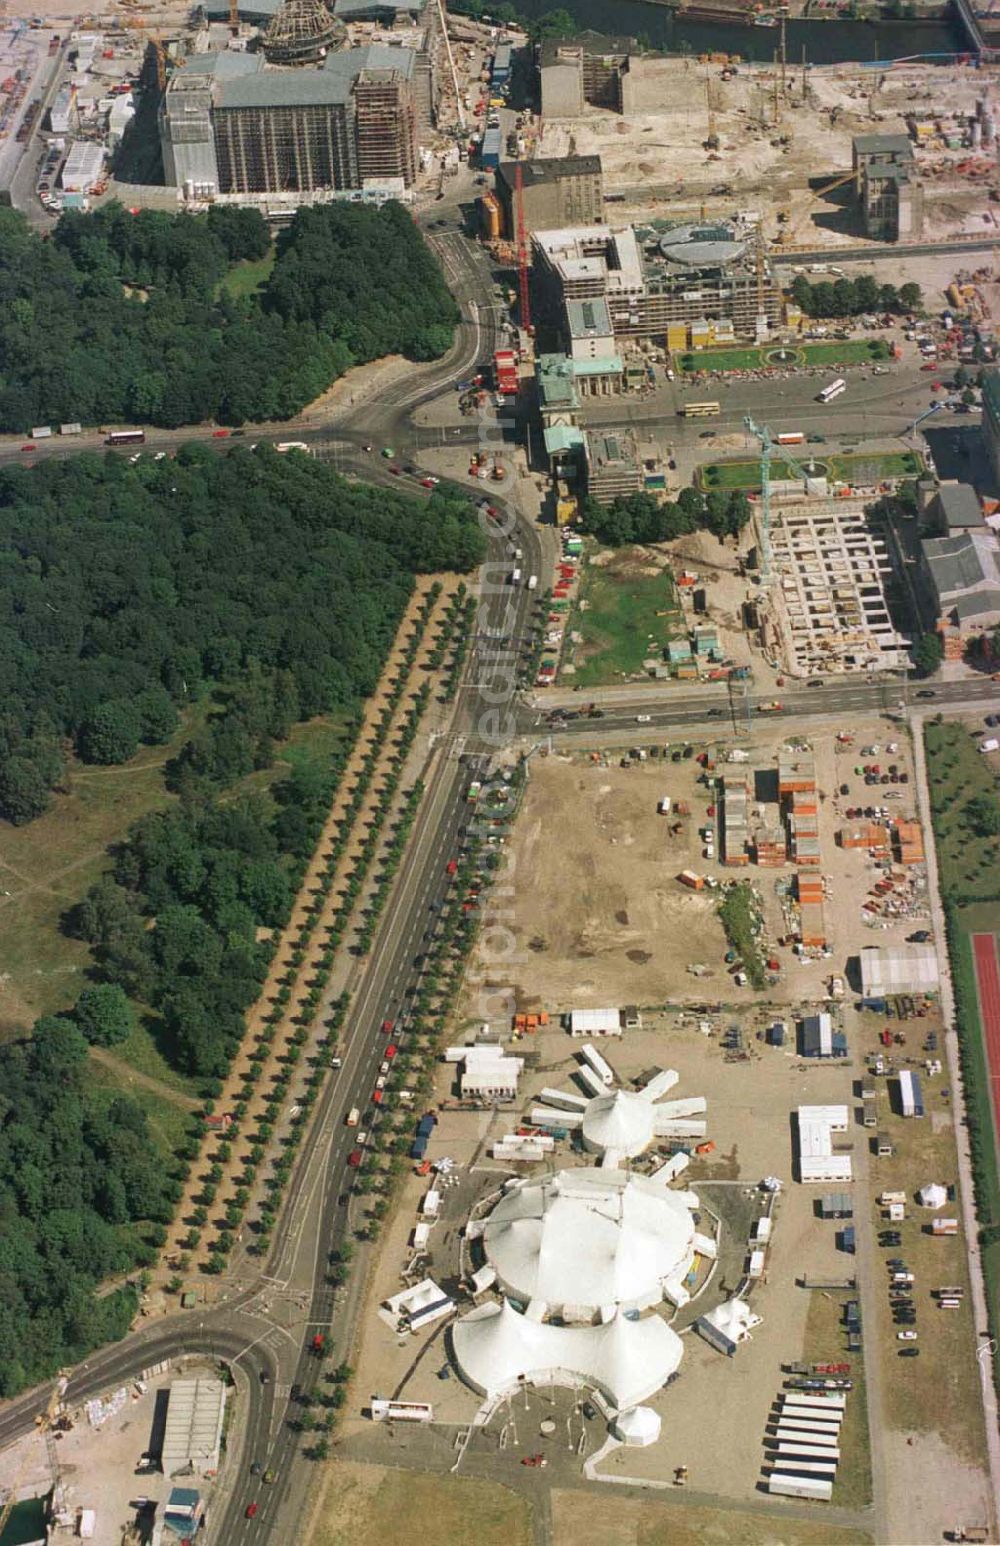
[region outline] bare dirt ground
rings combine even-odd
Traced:
[[[715,822],[706,815],[715,791],[696,784],[701,770],[694,757],[678,762],[654,759],[622,769],[619,752],[594,753],[575,748],[533,758],[524,806],[507,860],[516,951],[499,964],[490,961],[491,936],[484,936],[473,960],[468,981],[512,985],[520,1008],[555,1010],[636,1002],[645,1006],[715,998],[738,999],[724,969],[725,940],[716,916],[717,893],[688,891],[676,878],[686,867],[722,881],[741,874],[758,888],[772,944],[788,931],[779,887],[787,888],[794,868],[732,870],[705,858],[700,829]],[[843,975],[848,957],[863,944],[901,942],[926,920],[926,907],[919,891],[904,914],[863,927],[861,903],[879,874],[865,852],[838,848],[835,833],[847,823],[846,810],[881,802],[895,817],[914,815],[913,783],[892,786],[897,797],[867,786],[854,769],[873,759],[859,755],[863,745],[878,744],[880,766],[909,771],[909,742],[896,727],[896,751],[888,754],[887,722],[875,718],[852,726],[856,742],[838,753],[832,733],[812,738],[820,792],[821,871],[827,878],[827,925],[831,957],[802,964],[789,948],[777,948],[782,978],[768,996],[773,1003],[795,1005],[822,998],[830,973]],[[745,767],[756,795],[754,825],[777,818],[776,796],[766,788],[792,727],[754,724],[751,738],[738,741],[750,754]],[[656,804],[663,795],[689,803],[690,816],[659,816]],[[731,735],[723,743],[695,743],[721,760],[739,739]],[[463,1015],[473,1018],[472,998],[463,999]],[[693,965],[708,967],[705,975],[690,975]]]
[[[688,892],[675,878],[701,854],[696,827],[706,808],[704,793],[679,833],[671,836],[669,821],[656,815],[657,800],[667,793],[694,801],[693,759],[664,768],[652,763],[626,770],[590,762],[583,753],[569,758],[558,755],[533,760],[524,811],[513,839],[511,879],[513,890],[511,927],[517,942],[517,959],[502,965],[522,1007],[583,1007],[631,1001],[652,1005],[681,990],[689,962],[718,958],[724,943],[710,894]],[[470,977],[492,979],[488,934],[474,957]]]

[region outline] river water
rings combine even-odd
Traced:
[[[700,22],[677,17],[671,8],[644,0],[578,0],[564,0],[581,29],[645,40],[651,47],[671,53],[699,54],[716,51],[739,55],[748,60],[771,61],[779,41],[778,29],[716,22]],[[788,21],[786,28],[788,61],[798,65],[805,46],[807,61],[816,64],[896,59],[916,55],[956,53],[969,48],[960,26],[950,20],[915,22],[854,22],[840,19],[827,21]],[[519,13],[535,18],[556,8],[561,0],[515,0]]]

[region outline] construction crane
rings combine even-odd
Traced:
[[[822,185],[814,191],[814,199],[820,199],[854,179],[854,172],[850,171],[839,175],[832,180]],[[811,211],[807,210],[802,213],[794,224],[786,227],[777,237],[778,242],[786,246],[792,242],[806,219],[810,217]]]
[[[744,419],[744,425],[748,433],[759,441],[761,448],[760,460],[761,480],[761,526],[762,532],[761,577],[762,583],[767,584],[772,577],[770,470],[772,455],[776,443],[767,425],[759,426],[748,414]],[[778,447],[778,458],[790,468],[795,476],[801,478],[804,486],[808,483],[809,475],[791,456],[784,447]]]
[[[59,1489],[59,1465],[53,1436],[51,1430],[52,1424],[60,1405],[62,1397],[68,1383],[68,1376],[62,1373],[53,1388],[44,1413],[35,1417],[36,1428],[45,1438],[47,1455],[54,1489]],[[0,1512],[0,1538],[4,1534],[17,1500],[17,1495],[25,1475],[32,1462],[30,1449],[25,1453]]]
[[[703,147],[710,151],[718,151],[720,142],[717,130],[716,113],[716,96],[713,82],[709,80],[706,84],[706,93],[708,112],[708,123],[707,136]]]
[[[159,93],[163,94],[166,84],[166,48],[162,39],[156,34],[147,33],[145,19],[141,17],[132,17],[123,20],[122,25],[129,30],[135,30],[142,33],[146,40],[148,46],[154,52],[157,85]]]
[[[526,228],[524,213],[523,192],[523,166],[519,160],[515,167],[515,190],[517,253],[519,288],[520,325],[523,330],[530,333],[531,329],[529,282],[529,267]]]

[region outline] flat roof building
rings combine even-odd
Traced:
[[[170,1387],[161,1456],[162,1467],[165,1475],[170,1476],[189,1470],[202,1474],[217,1471],[226,1400],[226,1388],[219,1379],[199,1377],[173,1381]]]
[[[496,170],[495,189],[502,211],[504,232],[512,238],[517,229],[516,190],[516,170],[520,165],[522,180],[522,204],[525,228],[529,233],[555,227],[597,225],[603,220],[603,184],[600,156],[588,155],[500,163]]]
[[[849,1113],[846,1105],[827,1105],[823,1106],[799,1106],[797,1113],[797,1121],[799,1142],[799,1170],[801,1182],[806,1184],[852,1181],[852,1162],[849,1154],[834,1152],[833,1134],[847,1133],[849,1123]]]
[[[897,994],[936,993],[939,985],[937,955],[933,943],[911,943],[898,945],[866,947],[859,952],[859,960],[862,995],[866,998],[881,998]]]

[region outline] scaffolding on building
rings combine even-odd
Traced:
[[[269,63],[289,65],[315,64],[324,57],[328,49],[337,45],[345,35],[343,25],[337,22],[322,0],[285,0],[269,24],[264,36],[264,54]]]

